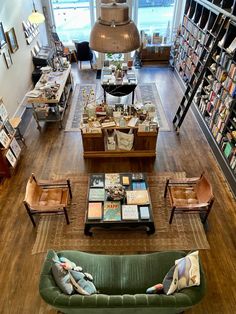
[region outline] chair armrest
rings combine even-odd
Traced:
[[[173,204],[173,206],[177,207],[175,208],[186,209],[190,209],[203,208],[209,206],[209,204],[207,203],[199,203],[197,204],[181,205],[177,205]]]
[[[179,184],[182,185],[189,184],[193,183],[191,184],[196,184],[196,182],[201,178],[199,177],[193,177],[191,178],[186,178],[174,179],[170,179],[168,185],[176,185],[174,184],[179,185]]]

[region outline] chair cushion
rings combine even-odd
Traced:
[[[42,193],[39,199],[39,205],[43,206],[52,205],[58,205],[67,204],[68,194],[67,189],[56,188],[54,189],[43,189]]]
[[[194,188],[190,187],[185,188],[187,187],[176,186],[172,187],[172,185],[169,189],[171,195],[171,199],[173,203],[172,205],[181,206],[181,205],[183,206],[191,204],[197,204],[198,202],[197,196],[195,191]]]

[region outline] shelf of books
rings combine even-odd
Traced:
[[[8,114],[5,106],[2,99],[0,99],[0,177],[10,177],[13,173],[16,166],[21,153],[21,148],[18,142],[15,137],[16,133],[16,131],[12,126],[8,119]]]
[[[119,227],[133,228],[142,226],[146,228],[147,233],[154,233],[155,229],[152,212],[151,201],[148,186],[145,175],[141,173],[127,173],[123,174],[117,173],[103,173],[98,174],[92,174],[90,177],[88,189],[88,200],[85,221],[85,235],[92,235],[90,229],[98,227],[106,228]]]
[[[180,43],[178,46],[178,57],[176,61],[175,69],[182,81],[182,86],[188,84],[192,76],[208,36],[213,35],[211,31],[218,13],[222,12],[231,17],[227,26],[221,38],[219,38],[217,49],[212,56],[211,61],[208,67],[204,68],[205,74],[196,94],[193,101],[194,105],[192,108],[217,158],[234,193],[236,194],[236,21],[236,1],[215,1],[187,0],[180,35]]]

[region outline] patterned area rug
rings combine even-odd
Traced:
[[[82,111],[82,91],[84,88],[88,94],[91,88],[96,91],[96,98],[99,103],[103,100],[103,91],[101,86],[99,83],[96,87],[96,84],[76,84],[70,107],[70,111],[68,119],[66,124],[65,131],[80,131],[80,123]],[[135,103],[143,103],[147,101],[151,101],[156,107],[157,117],[160,128],[160,131],[170,131],[170,129],[163,107],[157,88],[156,83],[143,83],[138,85],[135,90]],[[110,105],[121,102],[125,104],[131,104],[131,94],[127,96],[122,97],[115,97],[107,94],[107,101]]]
[[[84,225],[86,202],[87,193],[88,175],[83,175],[79,176],[79,180],[72,177],[73,191],[73,203],[69,211],[70,225],[66,224],[64,216],[46,216],[40,217],[37,227],[37,236],[32,250],[32,254],[45,252],[49,249],[60,250],[68,249],[102,253],[117,254],[149,252],[168,250],[183,250],[206,249],[210,249],[203,226],[198,215],[180,214],[175,215],[172,224],[169,226],[170,207],[169,200],[165,201],[163,197],[165,182],[167,177],[184,177],[186,173],[164,173],[153,175],[155,174],[148,175],[148,180],[152,204],[154,220],[156,231],[153,235],[148,235],[144,229],[122,229],[118,230],[92,229],[93,233],[92,237],[84,236]]]

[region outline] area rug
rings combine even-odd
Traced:
[[[96,98],[100,103],[103,99],[103,92],[102,88],[100,84],[77,84],[75,87],[73,96],[72,97],[72,101],[70,107],[70,112],[66,124],[65,131],[79,131],[82,112],[82,91],[85,89],[88,94],[91,88],[96,92]],[[170,131],[170,129],[163,107],[157,88],[156,83],[142,83],[137,86],[135,90],[135,103],[142,103],[150,101],[156,106],[157,119],[160,127],[159,131]],[[107,100],[108,104],[113,104],[118,102],[122,102],[126,104],[131,104],[131,94],[127,96],[121,98],[112,96],[107,93]]]
[[[162,174],[148,174],[148,181],[151,197],[154,220],[156,231],[153,235],[148,235],[144,229],[116,229],[112,230],[98,229],[92,229],[93,233],[92,237],[84,235],[84,225],[88,179],[88,175],[83,175],[79,176],[79,180],[74,178],[72,182],[73,186],[73,203],[69,211],[70,225],[66,224],[64,216],[41,216],[37,225],[37,235],[32,250],[32,254],[45,252],[49,249],[60,250],[68,249],[102,253],[117,254],[122,254],[141,253],[168,250],[181,250],[210,249],[203,226],[198,215],[180,214],[176,214],[171,225],[169,224],[170,210],[170,205],[168,199],[165,202],[163,195],[166,179],[169,177],[184,177],[186,173],[164,173]]]
[[[85,90],[86,94],[90,94],[89,93],[91,89],[96,90],[96,84],[76,84],[74,90],[69,108],[70,109],[69,116],[68,116],[66,124],[65,131],[80,131],[80,125],[83,107],[82,108],[83,100],[83,90]]]

